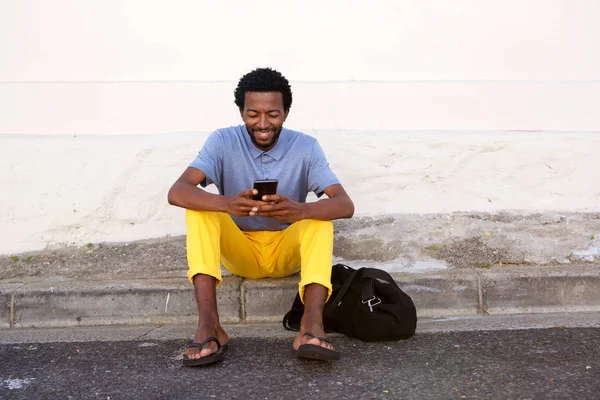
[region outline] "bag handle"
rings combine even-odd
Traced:
[[[364,268],[360,268],[360,269],[354,271],[346,280],[344,284],[340,290],[337,294],[333,301],[333,303],[337,308],[341,303],[343,299],[343,298],[350,287],[352,283],[358,276],[362,274]]]
[[[347,291],[355,279],[362,278],[372,278],[382,280],[391,283],[396,283],[390,278],[389,274],[384,271],[373,268],[367,268],[363,267],[353,272],[347,279],[333,301],[336,307],[340,305]],[[367,285],[363,285],[361,296],[363,301],[367,301],[374,297],[374,284],[371,280],[371,283]]]
[[[333,315],[339,306],[342,302],[344,296],[350,287],[355,278],[362,272],[362,268],[360,268],[351,273],[353,274],[346,279],[346,281],[331,303],[326,305],[325,309],[323,312],[323,321],[327,320],[333,322]]]
[[[361,276],[365,278],[371,278],[362,285],[361,295],[361,299],[362,303],[367,305],[372,313],[373,311],[373,307],[381,303],[382,301],[381,299],[375,296],[375,292],[374,288],[375,280],[380,280],[392,285],[396,286],[395,282],[387,272],[378,269],[370,268],[365,268]]]
[[[355,271],[346,281],[333,302],[336,304],[336,308],[341,303],[344,296],[354,280],[360,278],[371,278],[381,280],[392,284],[396,284],[386,271],[384,271],[373,268],[367,268],[363,267]],[[365,302],[374,297],[374,282],[370,280],[370,284],[362,285],[361,298]]]
[[[299,328],[292,327],[290,323],[290,320],[294,313],[298,311],[295,309],[291,309],[293,310],[288,311],[283,318],[283,325],[286,330],[293,331],[299,331]]]
[[[283,325],[286,330],[295,331],[299,331],[299,329],[290,324],[290,320],[299,314],[300,319],[304,311],[304,305],[300,299],[299,294],[297,294],[293,304],[291,310],[287,312],[283,318]],[[341,293],[341,296],[337,295],[333,300],[334,302],[339,299],[339,303],[348,289],[358,271],[346,265],[338,263],[332,267],[333,269],[338,268],[348,271],[352,271],[352,273],[343,284],[345,285],[335,285],[332,289],[343,288],[337,293]],[[324,312],[324,322],[328,315],[333,313],[331,303],[326,305]]]
[[[363,277],[366,277],[373,278],[386,281],[390,283],[394,283],[389,274],[385,271],[373,268],[367,268],[363,273]]]
[[[325,321],[326,320],[333,322],[335,312],[339,306],[342,302],[343,298],[350,287],[352,283],[362,272],[363,268],[357,269],[359,270],[354,270],[350,276],[346,280],[334,299],[332,303],[328,304],[325,308],[323,317]]]

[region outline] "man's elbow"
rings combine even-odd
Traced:
[[[348,199],[348,203],[346,213],[344,217],[347,218],[352,218],[354,214],[355,209],[354,204],[351,199]]]
[[[169,204],[175,206],[179,206],[179,200],[177,184],[175,184],[168,190],[167,200]]]

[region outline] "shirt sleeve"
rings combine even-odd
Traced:
[[[201,182],[201,186],[205,187],[213,183],[220,189],[221,185],[223,152],[223,143],[221,135],[219,131],[215,131],[209,136],[195,159],[189,166],[201,170],[206,175],[206,179]]]
[[[331,185],[340,183],[340,181],[331,169],[323,151],[317,140],[315,140],[312,149],[308,175],[308,191],[313,191],[320,198],[326,188]]]

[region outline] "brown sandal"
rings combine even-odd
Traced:
[[[211,364],[218,361],[222,360],[224,358],[228,345],[226,344],[222,346],[221,345],[217,338],[211,336],[202,342],[200,343],[192,342],[190,347],[195,348],[204,348],[208,343],[212,341],[216,342],[218,347],[217,351],[212,354],[208,356],[194,359],[188,358],[186,354],[183,357],[183,365],[187,367],[193,367]]]
[[[328,361],[332,361],[340,359],[340,353],[337,351],[322,347],[318,345],[310,344],[302,344],[296,352],[298,358],[308,359],[313,360]],[[312,338],[316,338],[323,342],[331,343],[327,338],[323,337],[316,337],[312,332],[308,332],[303,335],[305,336],[309,336]]]

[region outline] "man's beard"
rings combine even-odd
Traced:
[[[282,129],[282,127],[280,127],[274,130],[275,131],[272,140],[267,144],[261,144],[257,142],[255,136],[254,137],[254,132],[260,132],[260,130],[258,130],[252,131],[247,125],[246,127],[252,142],[256,147],[262,150],[265,150],[270,148],[274,146],[277,142],[281,133]]]

